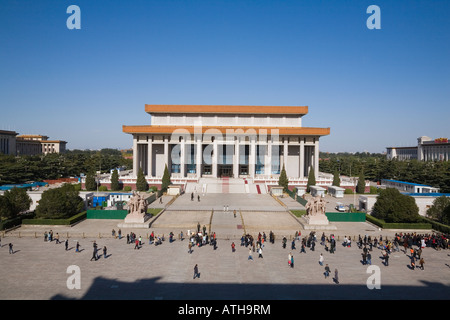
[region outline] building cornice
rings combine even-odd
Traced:
[[[150,114],[162,113],[185,114],[258,114],[275,114],[298,115],[306,115],[308,112],[308,106],[249,106],[227,105],[153,105],[145,104],[145,111]]]

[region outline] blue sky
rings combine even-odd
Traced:
[[[338,152],[385,152],[385,147],[415,145],[418,137],[424,135],[434,138],[450,136],[450,0],[418,1],[345,0],[323,1],[311,0],[281,1],[248,0],[208,1],[154,1],[144,0],[122,1],[43,0],[37,1],[1,0],[0,8],[0,129],[17,131],[21,134],[42,134],[68,141],[68,149],[129,148],[132,144],[132,137],[122,132],[122,125],[150,124],[150,117],[144,111],[145,104],[292,105],[308,105],[310,113],[303,118],[304,127],[331,127],[331,134],[321,139],[321,151]],[[81,8],[81,30],[70,30],[66,27],[67,7],[74,4]],[[370,30],[366,27],[367,7],[374,4],[381,8],[381,30]]]

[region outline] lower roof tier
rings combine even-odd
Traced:
[[[324,136],[330,134],[330,128],[302,127],[245,127],[223,126],[165,126],[143,125],[127,126],[123,124],[123,132],[131,134],[177,134],[175,133],[184,134],[188,133],[191,134],[216,134],[219,132],[223,134],[245,135],[254,134],[266,134],[289,135]]]

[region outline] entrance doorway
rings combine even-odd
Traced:
[[[219,165],[219,176],[222,177],[232,177],[233,174],[232,165]]]

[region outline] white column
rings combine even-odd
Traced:
[[[270,137],[268,140],[267,138],[267,146],[266,151],[267,153],[265,159],[265,175],[269,178],[270,178],[272,170],[271,171],[272,159],[272,141]]]
[[[169,137],[168,136],[164,136],[164,166],[163,168],[167,165],[169,172],[171,172],[171,168],[169,168],[169,145],[168,141]]]
[[[148,177],[152,177],[152,142],[151,137],[148,142],[148,155],[147,162],[148,170],[147,175]]]
[[[315,142],[314,149],[314,172],[316,180],[318,179],[319,173],[319,140],[317,137]]]
[[[216,136],[213,143],[213,148],[212,167],[212,175],[213,177],[217,177],[218,175],[218,140]]]
[[[238,178],[239,176],[239,160],[240,154],[239,141],[239,137],[236,137],[235,144],[234,152],[233,171],[234,178]]]
[[[300,138],[300,142],[299,159],[299,163],[300,167],[299,174],[299,178],[303,179],[305,176],[304,169],[305,153],[304,144],[304,140],[301,136]]]
[[[196,174],[197,178],[200,178],[201,176],[202,160],[203,162],[202,151],[202,139],[199,137],[197,137],[196,146]]]
[[[138,153],[137,140],[137,136],[133,136],[133,176],[136,177],[137,177],[138,169],[138,157],[139,157]]]
[[[250,145],[249,164],[249,175],[252,177],[256,176],[255,175],[256,154],[256,137],[250,137]]]
[[[287,174],[287,168],[288,152],[288,138],[286,137],[284,138],[283,155],[283,161],[286,172]]]
[[[185,147],[185,138],[183,135],[181,143],[180,158],[180,171],[181,177],[185,177],[185,165],[186,161],[185,160],[186,156]]]

